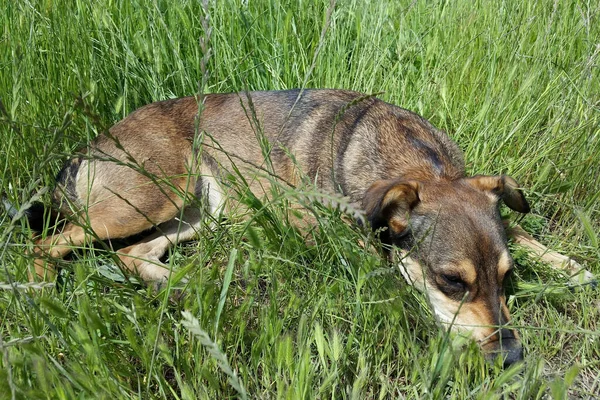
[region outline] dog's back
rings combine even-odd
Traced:
[[[420,116],[372,97],[349,91],[327,90],[291,90],[278,92],[258,92],[206,95],[198,130],[194,123],[199,108],[195,98],[190,97],[159,102],[141,108],[111,129],[111,137],[101,137],[94,142],[97,153],[113,156],[123,161],[133,156],[152,174],[178,175],[184,173],[192,163],[191,143],[196,132],[205,132],[202,149],[205,163],[210,166],[211,175],[218,176],[230,170],[232,161],[239,168],[255,169],[259,167],[273,173],[284,181],[296,186],[300,183],[300,177],[305,177],[323,190],[341,193],[359,204],[365,191],[376,180],[393,178],[401,176],[407,179],[457,179],[464,175],[464,164],[461,152],[454,142]],[[266,183],[257,181],[252,189],[263,191]],[[118,150],[115,139],[128,151],[128,155]]]
[[[376,180],[403,176],[409,179],[431,179],[436,178],[455,179],[463,175],[463,162],[462,155],[456,144],[421,117],[411,112],[355,92],[328,90],[306,90],[302,94],[297,90],[279,92],[258,92],[246,94],[215,95],[207,97],[201,128],[211,133],[226,153],[235,154],[242,160],[249,160],[255,165],[265,165],[264,155],[256,136],[266,135],[272,149],[270,156],[275,173],[291,183],[297,182],[299,174],[306,176],[323,190],[339,192],[355,201],[360,202],[365,191]],[[227,162],[220,151],[210,153],[225,166]]]

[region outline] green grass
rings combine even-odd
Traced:
[[[0,144],[0,188],[13,203],[23,207],[37,192],[45,202],[55,174],[68,154],[138,107],[157,100],[197,93],[204,76],[206,92],[314,87],[346,88],[368,93],[385,92],[379,97],[422,114],[460,143],[471,173],[510,173],[525,187],[534,211],[522,223],[546,244],[580,260],[590,271],[600,274],[600,165],[600,9],[594,2],[380,1],[339,0],[324,34],[328,1],[213,1],[209,7],[210,43],[201,47],[203,12],[199,2],[182,0],[28,1],[0,0]],[[475,345],[439,329],[421,297],[379,256],[357,246],[366,234],[342,222],[341,213],[311,204],[320,221],[307,240],[287,222],[286,198],[250,208],[250,221],[230,221],[169,253],[168,263],[191,279],[183,299],[175,303],[140,286],[112,279],[106,266],[112,259],[101,247],[82,249],[61,265],[65,268],[56,287],[10,288],[9,283],[25,283],[31,260],[25,253],[31,242],[24,224],[0,215],[0,398],[32,399],[37,398],[349,398],[572,398],[600,396],[600,294],[591,288],[571,291],[564,286],[568,279],[514,248],[519,269],[509,304],[526,349],[526,362],[506,370],[487,366]],[[208,60],[209,75],[203,74],[202,60]]]

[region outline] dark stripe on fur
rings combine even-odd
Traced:
[[[56,176],[57,187],[61,187],[63,193],[69,200],[75,204],[79,203],[76,191],[76,179],[82,160],[82,156],[68,161]],[[56,197],[53,199],[56,207],[60,208],[62,199]]]
[[[335,177],[334,188],[337,189],[337,185],[345,197],[348,193],[348,189],[345,176],[344,165],[346,151],[354,136],[358,127],[375,102],[371,100],[370,104],[367,105],[361,109],[355,117],[348,134],[341,139],[336,156],[336,160],[333,160],[333,164],[335,169]]]

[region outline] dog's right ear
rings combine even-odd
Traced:
[[[375,181],[366,192],[363,198],[362,206],[373,229],[376,230],[380,228],[387,227],[392,235],[397,236],[401,236],[405,233],[409,223],[409,216],[410,212],[419,202],[419,184],[415,181],[385,180]]]
[[[477,175],[469,178],[465,178],[464,181],[473,187],[479,190],[493,194],[498,198],[503,200],[506,205],[513,210],[523,213],[527,213],[530,212],[530,207],[518,183],[511,177],[506,175],[492,176]]]

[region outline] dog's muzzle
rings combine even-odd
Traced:
[[[492,364],[498,356],[501,356],[503,361],[503,367],[506,368],[517,362],[522,361],[524,356],[523,348],[520,340],[516,337],[512,330],[506,329],[502,329],[499,336],[495,339],[486,343],[481,346],[485,354],[486,360]]]

